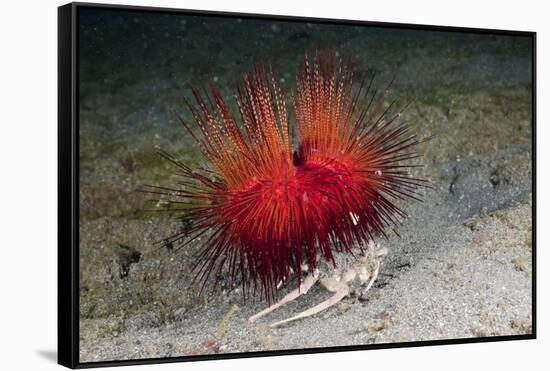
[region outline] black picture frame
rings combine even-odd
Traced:
[[[409,347],[487,342],[536,339],[537,324],[536,265],[536,198],[536,36],[535,32],[454,27],[331,19],[259,14],[235,13],[179,9],[87,3],[71,3],[58,8],[58,320],[58,363],[69,368],[81,368],[178,362],[318,353]],[[343,25],[358,25],[417,30],[520,36],[530,38],[532,47],[532,152],[532,220],[533,226],[532,249],[532,333],[524,335],[482,337],[458,339],[420,341],[321,348],[210,355],[106,361],[80,363],[79,358],[79,168],[79,49],[78,21],[79,10],[85,8],[97,8],[161,13],[166,14],[235,17],[264,20],[286,20]]]

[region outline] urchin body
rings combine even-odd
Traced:
[[[303,317],[327,308],[349,294],[349,285],[357,281],[369,288],[376,277],[385,249],[374,249],[372,241],[377,236],[386,236],[386,229],[396,229],[406,214],[397,205],[396,200],[418,199],[415,194],[424,181],[410,177],[408,160],[418,157],[413,148],[421,141],[409,131],[407,123],[398,123],[402,111],[392,112],[393,103],[385,104],[388,87],[382,93],[372,88],[374,77],[354,87],[354,67],[333,52],[317,53],[312,60],[306,56],[300,66],[293,100],[294,116],[290,121],[286,106],[286,100],[274,74],[259,64],[251,74],[245,74],[237,95],[239,118],[235,117],[218,90],[213,87],[204,96],[193,90],[195,104],[185,102],[201,134],[198,134],[182,119],[183,124],[200,148],[207,162],[206,168],[191,168],[165,152],[160,154],[177,166],[181,180],[175,187],[149,186],[147,191],[167,197],[174,210],[181,211],[180,220],[193,220],[193,226],[185,233],[178,233],[161,241],[182,246],[203,236],[204,246],[197,258],[197,278],[205,282],[212,276],[221,277],[226,266],[230,280],[240,278],[244,295],[260,293],[269,305],[277,300],[277,285],[289,281],[292,273],[297,276],[298,288],[266,310],[252,317],[251,321],[306,292],[317,281],[334,294],[333,298],[285,322]],[[344,271],[335,258],[341,254],[352,256],[358,245],[366,255]],[[336,269],[329,275],[321,274],[320,269],[324,264]]]

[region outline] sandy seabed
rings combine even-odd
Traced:
[[[183,19],[159,15],[131,14],[126,17],[94,11],[83,15],[81,31],[80,136],[80,362],[242,352],[524,334],[532,332],[532,214],[531,79],[530,40],[516,37],[353,27],[252,21],[228,19],[207,25],[196,16]],[[142,184],[170,184],[173,169],[154,154],[156,145],[191,165],[203,165],[204,159],[178,122],[172,111],[182,111],[181,96],[189,96],[189,85],[201,87],[214,80],[231,103],[230,82],[252,67],[257,51],[279,68],[282,88],[291,92],[295,70],[305,51],[324,46],[337,47],[355,54],[360,72],[376,71],[379,88],[400,72],[388,101],[394,98],[403,104],[416,96],[414,104],[401,116],[420,137],[436,136],[418,148],[425,166],[413,175],[429,179],[433,188],[425,191],[423,202],[402,204],[409,216],[397,235],[376,240],[390,251],[382,263],[379,278],[365,297],[353,295],[318,315],[274,329],[268,324],[287,318],[331,296],[317,286],[302,297],[248,326],[245,320],[265,307],[261,302],[244,302],[240,287],[223,280],[216,295],[198,295],[198,287],[191,285],[193,256],[201,241],[178,251],[155,247],[154,242],[183,227],[165,216],[142,214],[143,195],[133,192]],[[280,290],[284,293],[297,285],[292,280]]]

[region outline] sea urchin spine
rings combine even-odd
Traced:
[[[409,177],[407,161],[417,156],[412,147],[420,142],[404,123],[397,123],[401,112],[390,114],[394,103],[384,106],[386,91],[379,93],[372,88],[373,79],[354,90],[354,68],[333,52],[322,52],[311,59],[306,56],[300,66],[294,100],[295,123],[290,126],[284,96],[272,72],[259,63],[251,74],[245,74],[237,96],[240,119],[235,118],[218,90],[211,85],[209,92],[202,95],[194,90],[195,104],[186,103],[200,132],[198,136],[186,122],[181,121],[198,144],[209,163],[209,169],[192,169],[166,153],[160,153],[176,165],[182,178],[179,188],[148,186],[150,192],[170,195],[173,203],[185,205],[182,218],[194,221],[188,235],[177,233],[166,240],[171,243],[182,243],[187,238],[189,242],[200,236],[206,236],[196,267],[199,280],[205,281],[213,270],[218,277],[225,266],[232,278],[241,277],[245,295],[251,286],[255,292],[259,286],[267,302],[273,301],[277,283],[288,279],[293,271],[297,273],[299,283],[302,264],[306,263],[310,272],[316,268],[319,256],[334,264],[334,252],[351,252],[378,235],[385,235],[386,227],[396,227],[405,213],[396,206],[395,199],[416,198],[415,193],[423,181]]]

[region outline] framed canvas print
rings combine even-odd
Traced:
[[[123,6],[73,3],[59,7],[59,277],[59,363],[72,368],[430,345],[536,338],[535,248],[535,33],[528,32]]]

